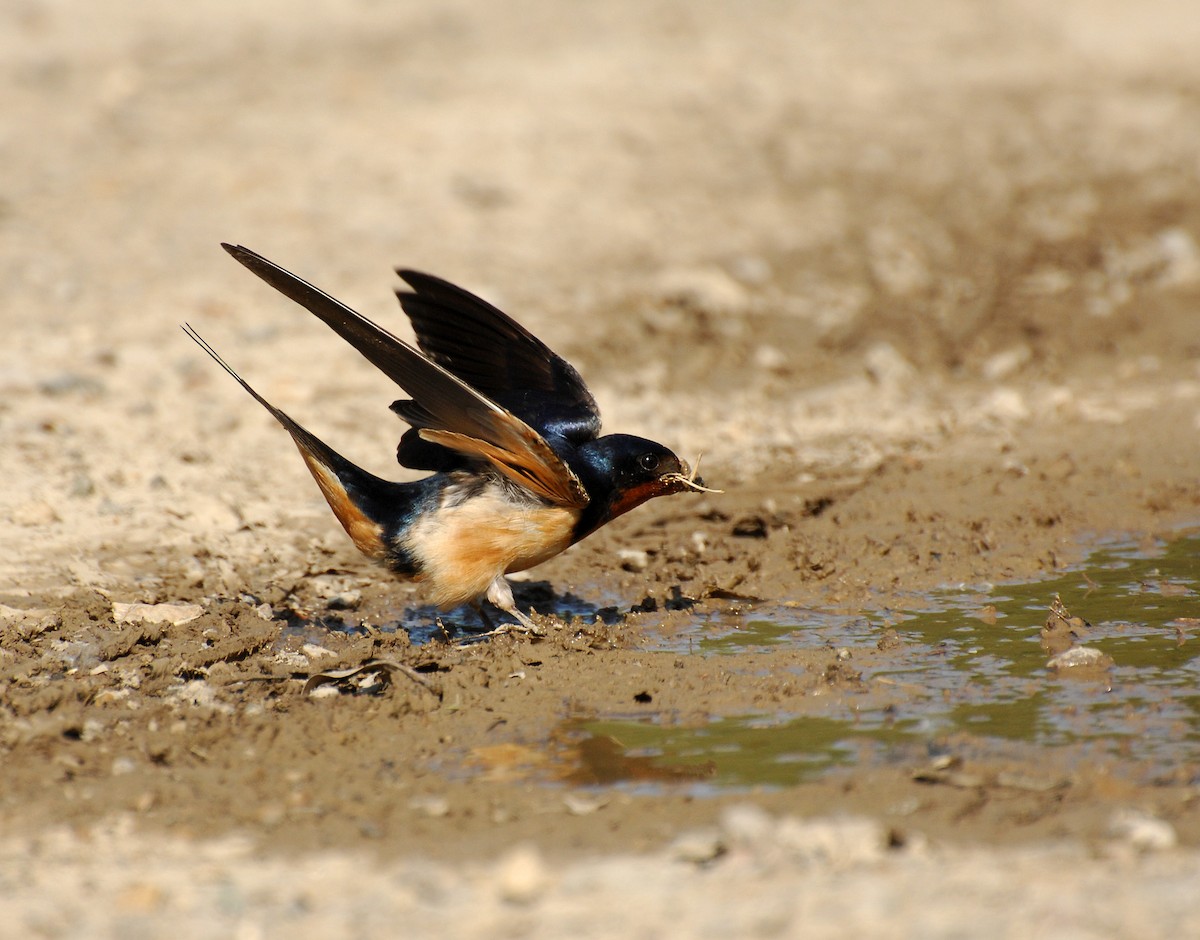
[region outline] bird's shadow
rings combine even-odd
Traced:
[[[428,603],[395,608],[372,620],[374,628],[386,632],[405,631],[414,645],[450,638],[466,639],[486,632],[490,629],[477,610],[468,605],[462,605],[446,612]],[[523,581],[510,583],[518,609],[557,618],[568,623],[615,625],[623,621],[630,611],[615,604],[596,603],[572,592],[558,593],[548,581]],[[332,631],[355,634],[364,632],[365,628],[346,621],[334,614],[308,619],[307,626],[317,626]],[[512,618],[488,604],[485,609],[493,627],[509,625]]]
[[[386,633],[405,631],[413,645],[422,645],[431,641],[452,639],[465,640],[487,633],[491,628],[511,625],[513,619],[490,605],[485,608],[492,622],[490,628],[476,609],[464,604],[445,613],[433,605],[421,604],[394,608],[372,619],[372,628]],[[598,603],[569,591],[560,593],[547,581],[510,582],[518,609],[556,618],[568,624],[613,626],[623,623],[631,613],[645,613],[659,608],[657,602],[645,601],[634,605],[612,603]],[[364,634],[368,629],[331,612],[315,617],[307,617],[292,623],[293,629],[309,633],[313,628],[349,634]],[[677,586],[661,607],[670,610],[691,608],[697,601],[683,595]]]
[[[518,609],[556,618],[567,623],[615,625],[623,621],[629,613],[614,604],[600,604],[571,592],[556,592],[549,581],[523,581],[510,583]],[[419,645],[433,639],[459,638],[464,640],[493,628],[511,624],[511,617],[485,603],[485,612],[492,622],[490,627],[474,608],[464,605],[444,613],[429,605],[409,607],[401,613],[397,627],[406,630],[414,644]]]

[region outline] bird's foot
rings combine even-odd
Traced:
[[[504,604],[496,604],[500,609],[514,618],[517,623],[495,625],[481,604],[472,604],[473,609],[477,612],[484,627],[484,632],[472,635],[469,641],[460,644],[458,648],[463,648],[482,639],[509,634],[518,634],[523,636],[542,637],[546,635],[545,629],[537,625],[532,619],[517,608],[510,594],[507,598],[500,597],[501,601],[508,601]]]
[[[511,610],[506,611],[516,619],[517,623],[507,625],[508,630],[521,633],[525,635],[538,636],[546,636],[545,629],[536,624],[529,616],[523,613],[514,606]]]
[[[470,638],[472,642],[487,638],[512,634],[533,637],[546,637],[546,630],[535,623],[526,615],[515,609],[508,612],[516,619],[517,623],[506,623],[492,628],[489,620],[487,624],[489,629],[482,633],[476,634]]]
[[[496,577],[487,592],[487,599],[499,609],[513,617],[518,624],[500,628],[496,630],[507,632],[519,632],[526,635],[545,636],[545,631],[534,623],[531,618],[517,608],[509,582],[501,575]],[[485,622],[490,626],[485,617]]]

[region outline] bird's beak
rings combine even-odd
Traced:
[[[661,478],[662,482],[672,486],[675,492],[681,492],[685,490],[713,493],[723,493],[723,490],[711,488],[705,485],[703,479],[698,476],[698,469],[702,455],[698,455],[695,465],[690,469],[686,461],[681,461],[682,472],[664,474]]]

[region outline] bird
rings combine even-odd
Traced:
[[[407,287],[394,291],[416,335],[416,348],[293,273],[244,246],[222,243],[222,248],[255,275],[318,317],[409,396],[391,403],[391,410],[410,426],[401,436],[395,457],[401,466],[431,474],[411,482],[391,482],[356,466],[259,394],[187,323],[183,330],[287,430],[329,507],[359,551],[400,578],[421,584],[433,605],[444,611],[466,604],[475,609],[488,632],[540,632],[531,619],[517,607],[506,575],[541,564],[649,499],[685,492],[713,492],[686,462],[661,443],[626,434],[602,434],[599,406],[576,369],[513,319],[479,297],[436,276],[402,268],[395,271]],[[485,599],[517,623],[494,629],[483,605]]]

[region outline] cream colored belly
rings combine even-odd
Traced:
[[[430,587],[430,600],[443,609],[479,599],[497,576],[533,567],[561,552],[569,545],[580,510],[554,506],[515,506],[497,493],[486,492],[455,506],[441,509],[418,520],[404,537],[405,546],[418,562],[421,573],[419,579]]]

